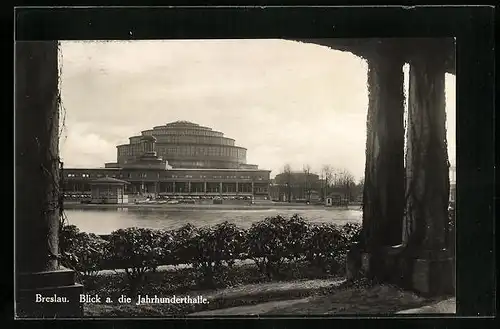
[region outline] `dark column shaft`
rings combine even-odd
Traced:
[[[367,133],[363,213],[363,226],[365,242],[368,248],[376,248],[380,246],[395,245],[401,243],[401,235],[404,210],[404,121],[403,62],[398,55],[395,48],[382,44],[372,54],[368,61],[368,77],[369,105],[367,119]]]
[[[58,109],[58,45],[56,41],[48,42],[16,42],[15,111],[15,149],[16,155],[15,164],[16,194],[15,235],[16,269],[21,272],[51,271],[58,268],[58,262],[55,257],[58,253],[59,178],[58,137],[59,116]]]
[[[445,234],[448,215],[449,187],[449,168],[446,135],[445,88],[445,62],[439,51],[439,44],[435,41],[427,41],[420,46],[421,51],[412,58],[410,65],[407,151],[406,188],[407,199],[404,238],[410,243],[429,249],[443,249],[445,244]]]

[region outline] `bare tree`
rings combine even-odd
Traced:
[[[340,187],[343,193],[345,198],[349,200],[351,199],[351,193],[352,189],[355,184],[355,180],[353,175],[348,170],[344,169],[337,171],[336,178],[337,182],[336,182],[338,187]]]
[[[310,201],[311,195],[311,188],[310,175],[311,169],[310,165],[307,164],[303,166],[304,180],[304,195],[307,200]]]
[[[323,194],[325,199],[328,195],[329,191],[329,186],[332,185],[333,181],[332,179],[333,177],[333,168],[329,165],[324,165],[321,170],[321,173],[324,178],[324,189]]]
[[[290,202],[291,202],[291,192],[292,176],[292,172],[291,167],[289,164],[285,164],[283,168],[283,172],[286,186],[287,197],[287,201]]]

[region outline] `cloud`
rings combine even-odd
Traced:
[[[113,162],[116,155],[116,144],[112,143],[103,139],[100,135],[95,133],[85,125],[73,124],[66,137],[61,138],[60,143],[60,151],[62,155],[62,160],[65,164],[66,167],[94,167],[97,161],[99,167],[104,166],[104,162]]]
[[[300,170],[305,162],[319,169],[324,163],[349,168],[357,178],[364,172],[366,115],[368,100],[366,84],[367,66],[365,61],[349,53],[340,52],[321,46],[290,41],[266,39],[262,40],[189,40],[110,42],[62,42],[62,99],[67,112],[66,124],[68,137],[62,150],[63,157],[72,165],[95,167],[116,159],[116,144],[128,143],[128,137],[139,134],[143,130],[177,120],[188,120],[221,131],[247,149],[247,162],[278,172],[286,162]],[[454,89],[454,82],[447,77],[447,92]],[[455,106],[448,99],[448,108]],[[455,147],[450,137],[450,149]],[[450,124],[454,116],[449,115]]]

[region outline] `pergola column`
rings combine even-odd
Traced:
[[[82,315],[82,307],[77,298],[84,288],[80,285],[75,284],[75,271],[62,269],[59,264],[59,218],[61,190],[60,181],[59,146],[58,41],[48,42],[15,42],[16,58],[15,93],[16,158],[15,162],[16,170],[15,231],[16,317],[69,317]],[[68,303],[35,303],[36,294],[47,296],[57,295],[68,299]]]
[[[363,201],[363,221],[364,243],[368,251],[374,251],[383,246],[397,245],[401,243],[402,222],[404,213],[404,89],[403,58],[400,54],[401,50],[395,45],[386,43],[390,41],[381,41],[368,58],[368,81],[369,101],[367,117],[367,132],[365,174]]]
[[[369,101],[367,117],[367,129],[365,175],[363,195],[363,232],[361,242],[352,246],[347,258],[347,275],[349,280],[362,275],[382,281],[394,282],[398,280],[398,275],[394,269],[393,247],[401,244],[401,235],[404,212],[404,75],[403,70],[404,60],[403,47],[395,41],[389,40],[379,40],[367,56],[368,64],[368,81]]]
[[[419,49],[411,59],[410,64],[408,122],[408,131],[406,167],[406,193],[407,197],[405,222],[403,234],[404,241],[413,251],[417,259],[414,264],[412,281],[415,288],[424,293],[435,293],[439,291],[449,292],[453,291],[454,277],[453,261],[446,250],[446,240],[450,183],[446,133],[445,88],[445,59],[439,40],[426,40],[421,42]]]

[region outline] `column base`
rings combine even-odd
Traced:
[[[18,318],[68,318],[83,317],[83,304],[79,302],[80,294],[83,294],[83,285],[75,283],[76,274],[73,270],[61,269],[60,270],[43,272],[29,273],[20,273],[17,277],[16,312],[15,316]]]
[[[362,254],[363,266],[362,266],[367,277],[378,281],[397,285],[401,287],[405,287],[405,276],[406,266],[404,252],[404,245],[396,245],[394,246],[386,246],[374,251]]]
[[[413,265],[412,285],[415,290],[424,295],[455,295],[455,259],[448,254],[445,249],[441,251],[436,251],[426,252],[427,255],[421,256],[415,259]]]
[[[367,267],[366,264],[366,259],[363,259],[364,257],[366,258],[366,253],[363,252],[362,249],[358,243],[353,243],[351,247],[347,253],[346,266],[346,277],[348,281],[354,281],[361,278],[365,276],[365,271]]]
[[[384,282],[397,285],[402,288],[413,290],[423,295],[429,296],[448,295],[455,295],[455,260],[446,250],[419,252],[419,256],[415,256],[405,250],[405,245],[400,245],[387,247],[383,247],[375,251],[366,251],[358,245],[354,245],[349,251],[347,257],[346,272],[348,280],[355,280],[363,277],[380,282]]]

